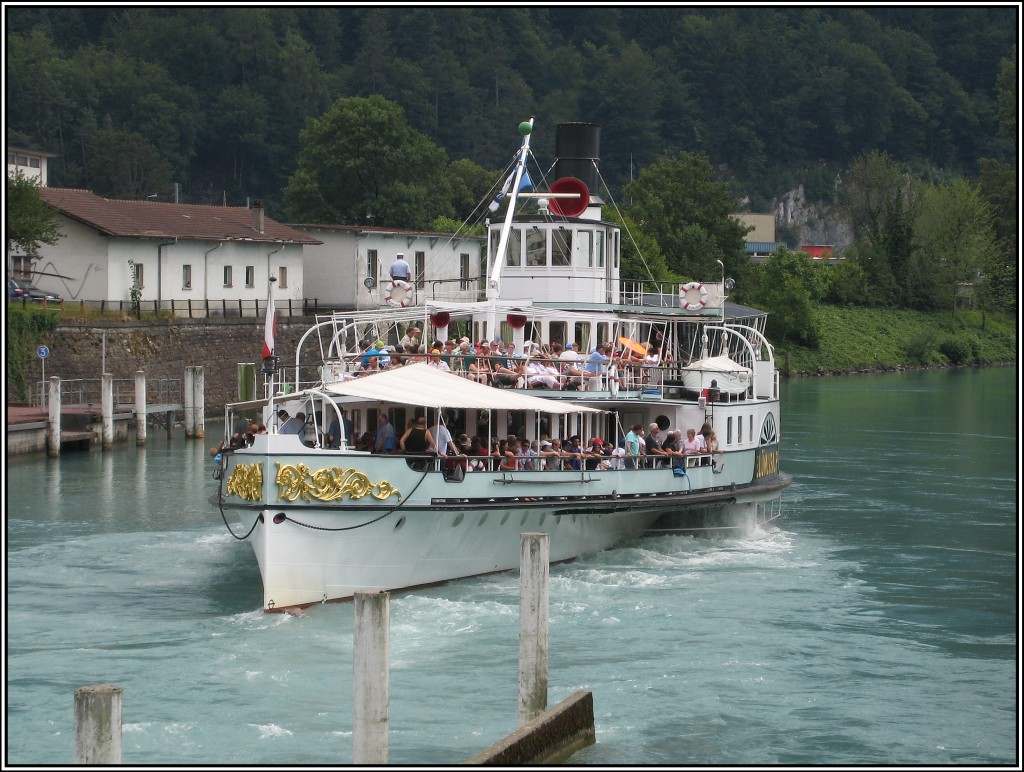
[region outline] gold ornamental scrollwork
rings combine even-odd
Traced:
[[[227,480],[226,489],[227,495],[236,495],[245,500],[252,501],[258,501],[262,499],[263,486],[262,465],[257,463],[246,465],[240,464],[235,466]]]
[[[385,480],[372,484],[367,475],[352,468],[344,469],[337,467],[325,468],[314,471],[304,464],[286,465],[276,462],[278,472],[275,481],[278,487],[278,499],[291,502],[301,498],[307,501],[338,501],[347,496],[351,499],[360,499],[368,495],[379,500],[385,500],[392,496],[397,496],[401,501],[401,493]]]

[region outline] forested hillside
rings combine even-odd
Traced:
[[[1014,162],[1015,141],[998,133],[997,81],[1003,60],[1015,57],[1018,7],[804,7],[780,8],[379,7],[6,7],[8,142],[58,154],[50,168],[50,185],[82,187],[115,197],[172,196],[178,182],[182,202],[239,204],[258,196],[274,216],[282,216],[285,185],[297,168],[300,129],[341,97],[381,95],[402,107],[409,123],[446,150],[449,162],[465,158],[488,169],[502,169],[515,149],[515,128],[528,114],[538,117],[533,149],[541,160],[553,157],[554,125],[563,121],[602,123],[602,171],[616,192],[663,154],[704,153],[735,194],[762,211],[771,197],[804,182],[810,197],[830,197],[835,176],[863,153],[884,152],[927,179],[977,175],[979,159]]]

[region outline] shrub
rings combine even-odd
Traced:
[[[938,346],[939,352],[948,359],[951,364],[958,365],[962,364],[975,358],[976,341],[973,349],[971,344],[972,343],[961,336],[945,338]]]
[[[937,333],[934,329],[927,329],[911,336],[902,346],[903,351],[909,360],[922,364],[928,364],[935,349]]]

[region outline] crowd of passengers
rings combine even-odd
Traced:
[[[463,472],[483,471],[601,470],[684,466],[685,455],[706,455],[720,451],[717,438],[711,424],[705,423],[700,430],[687,429],[685,441],[678,430],[662,431],[657,423],[651,423],[646,435],[642,424],[634,424],[617,445],[594,436],[584,447],[578,434],[565,438],[546,438],[531,440],[510,435],[503,439],[492,439],[489,449],[480,436],[469,437],[465,432],[453,437],[444,424],[439,423],[429,429],[425,416],[411,420],[397,442],[398,452],[408,454],[434,454],[445,457],[447,468],[460,467]],[[374,436],[366,432],[355,448],[380,452],[380,443],[374,444]]]
[[[618,349],[611,343],[602,343],[584,355],[574,342],[541,344],[529,340],[519,352],[515,343],[500,340],[472,342],[468,337],[444,341],[436,340],[428,345],[420,341],[422,333],[418,327],[409,327],[397,346],[378,341],[362,340],[353,359],[356,368],[344,377],[358,377],[418,362],[465,377],[476,382],[497,387],[561,390],[580,390],[586,388],[587,380],[606,374],[611,363],[617,365],[615,379],[622,388],[640,388],[649,383],[652,369],[669,360],[671,356],[652,341],[634,348],[624,346]]]

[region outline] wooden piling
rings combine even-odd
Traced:
[[[120,764],[122,759],[122,689],[106,684],[78,687],[75,691],[75,728],[74,763],[102,765]]]
[[[101,395],[102,417],[102,425],[101,446],[103,450],[110,450],[113,446],[114,431],[113,412],[113,376],[108,373],[104,373],[102,377]]]
[[[136,426],[136,442],[137,446],[145,445],[147,437],[147,409],[146,376],[144,371],[140,370],[135,372],[135,404]]]
[[[50,457],[59,457],[61,450],[61,426],[62,406],[60,382],[60,378],[56,376],[51,376],[49,386],[48,418],[47,427],[47,452]]]
[[[519,696],[518,725],[524,726],[546,710],[548,693],[548,618],[549,596],[548,586],[549,570],[550,536],[546,533],[522,533],[521,538]]]
[[[353,693],[353,763],[361,765],[386,764],[388,759],[389,661],[389,593],[385,591],[369,591],[354,593],[355,624],[353,664],[354,670]]]

